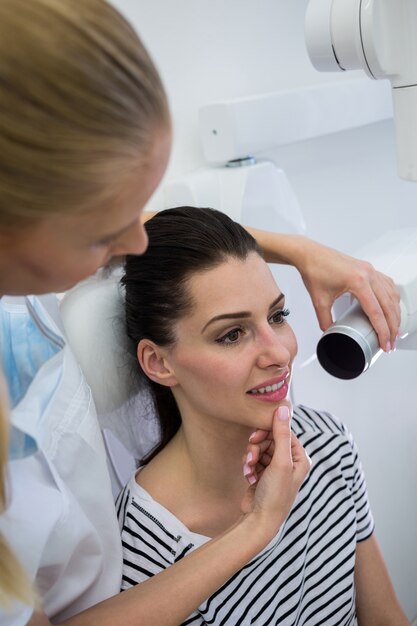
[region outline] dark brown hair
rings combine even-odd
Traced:
[[[188,279],[194,274],[214,268],[231,257],[244,260],[251,252],[262,253],[255,239],[240,225],[221,212],[207,208],[181,207],[162,211],[146,223],[149,245],[147,250],[141,257],[129,255],[126,260],[124,276],[121,281],[125,289],[125,303],[127,332],[136,349],[141,339],[146,338],[161,346],[169,346],[175,342],[174,324],[192,310],[193,303],[187,288]],[[151,389],[160,425],[161,439],[159,444],[143,462],[148,462],[167,444],[177,431],[181,423],[181,417],[171,389],[148,380]]]

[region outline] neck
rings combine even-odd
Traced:
[[[247,484],[243,477],[243,464],[242,460],[251,430],[245,427],[221,423],[208,427],[204,424],[188,424],[186,419],[170,445],[172,453],[177,459],[181,459],[180,467],[182,472],[191,480],[195,489],[215,497],[227,498],[240,497],[247,488]]]
[[[217,536],[236,522],[241,514],[241,502],[249,486],[243,475],[243,458],[251,428],[200,419],[186,420],[183,413],[183,423],[177,434],[169,443],[137,476],[137,481],[158,501],[175,515],[192,531],[211,537]]]

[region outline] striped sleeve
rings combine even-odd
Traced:
[[[348,450],[343,459],[342,471],[349,485],[355,507],[357,528],[356,535],[358,542],[364,541],[370,537],[374,531],[375,526],[368,496],[366,482],[359,456],[357,447],[352,435],[345,425],[342,424],[347,439],[349,444]]]

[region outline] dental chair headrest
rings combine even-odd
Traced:
[[[134,393],[133,376],[134,368],[137,367],[124,327],[123,297],[119,283],[120,279],[120,270],[104,277],[100,272],[79,284],[65,294],[60,303],[61,316],[68,341],[81,367],[92,392],[98,414],[105,414],[121,407]]]
[[[126,333],[122,289],[120,285],[121,269],[109,275],[100,272],[76,286],[65,294],[60,303],[61,316],[67,340],[91,389],[106,447],[113,490],[115,497],[133,473],[138,460],[146,456],[159,440],[159,428],[150,394],[139,381],[137,357]]]

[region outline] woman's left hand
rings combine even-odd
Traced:
[[[394,348],[400,324],[399,294],[392,279],[378,271],[368,262],[352,257],[300,235],[283,234],[249,228],[247,229],[256,238],[264,253],[266,262],[288,264],[297,268],[310,295],[320,327],[324,331],[333,323],[331,309],[335,300],[344,293],[350,293],[356,298],[376,331],[380,346],[386,352]]]
[[[293,504],[298,492],[310,469],[311,461],[302,445],[291,431],[291,404],[286,400],[274,412],[272,419],[272,426],[271,433],[266,433],[259,445],[253,444],[254,459],[247,459],[242,470],[250,485],[241,503],[242,514],[249,515],[265,528],[273,529],[275,534],[281,524],[287,516]],[[253,442],[254,436],[250,440]]]
[[[382,349],[389,352],[394,347],[401,319],[399,303],[400,297],[397,289],[392,279],[384,274],[378,271],[368,262],[357,259],[311,241],[307,240],[306,245],[309,251],[303,264],[298,268],[310,295],[321,329],[326,330],[332,323],[331,308],[336,298],[345,293],[350,293],[356,298],[375,329]]]
[[[244,475],[249,484],[253,484],[259,480],[265,469],[270,463],[275,449],[275,445],[272,432],[267,430],[257,429],[251,436],[248,443],[244,463]]]
[[[275,444],[272,431],[257,429],[252,433],[247,446],[246,454],[244,458],[244,474],[246,479],[251,485],[259,481],[264,471],[270,463],[275,449]],[[295,435],[291,434],[292,438],[295,438]]]

